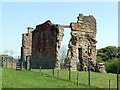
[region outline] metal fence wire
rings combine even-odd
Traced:
[[[52,77],[57,79],[58,80],[62,80],[71,82],[77,85],[88,85],[88,87],[92,86],[96,87],[97,86],[100,88],[109,88],[109,89],[113,88],[117,88],[117,75],[115,74],[108,73],[106,74],[93,72],[89,71],[91,72],[85,71],[73,71],[72,72],[71,67],[67,67],[60,69],[62,68],[57,68],[55,67],[56,63],[54,59],[52,60],[54,61],[50,61],[53,59],[48,59],[44,57],[43,56],[41,60],[41,57],[32,57],[35,59],[31,60],[31,56],[29,59],[24,62],[22,62],[23,64],[22,68],[26,68],[25,69],[22,70],[29,70],[30,67],[30,70],[38,73],[40,77],[41,76],[43,76],[41,75]],[[120,86],[120,74],[118,74],[119,80],[118,78],[119,84],[119,88]],[[29,67],[27,68],[25,67]]]
[[[53,61],[54,63],[53,63],[45,58],[40,59],[42,58],[40,57],[34,57],[34,60],[30,62],[34,65],[30,65],[32,66],[30,67],[32,71],[38,72],[39,75],[43,75],[51,77],[53,77],[59,80],[59,79],[72,82],[76,84],[76,85],[80,85],[80,84],[84,85],[93,86],[97,85],[100,88],[117,88],[117,84],[116,80],[117,82],[116,74],[109,74],[97,73],[89,71],[71,71],[71,67],[64,68],[60,69],[62,68],[56,68],[55,65],[56,61],[55,63],[54,60]],[[101,78],[105,78],[106,76],[106,79],[105,80]],[[115,77],[114,79],[111,77]]]

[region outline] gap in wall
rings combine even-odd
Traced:
[[[71,34],[69,33],[71,33],[71,29],[69,28],[64,28],[64,34],[63,38],[61,42],[60,53],[60,63],[64,63],[64,60],[67,54],[68,46],[69,42],[71,38]]]

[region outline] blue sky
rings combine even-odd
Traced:
[[[118,42],[119,47],[120,45],[120,1],[118,4],[118,39],[119,37]]]
[[[22,41],[22,33],[26,33],[27,31],[27,27],[31,26],[31,27],[35,28],[35,26],[44,22],[47,20],[51,20],[53,23],[57,24],[68,25],[72,22],[76,22],[77,20],[77,15],[78,17],[79,13],[83,13],[85,15],[92,15],[96,18],[97,24],[97,36],[96,38],[98,42],[97,43],[97,49],[100,48],[107,46],[117,46],[118,44],[118,3],[116,2],[75,2],[77,3],[69,2],[61,2],[57,3],[49,2],[34,2],[30,3],[26,2],[21,2],[17,3],[13,2],[3,2],[2,5],[2,31],[1,29],[2,36],[1,34],[2,40],[2,46],[0,46],[0,53],[4,53],[2,52],[6,50],[11,50],[15,51],[14,56],[16,56],[20,55],[20,49]],[[65,29],[65,37],[63,38],[62,45],[67,45],[69,41],[70,35],[70,29]]]

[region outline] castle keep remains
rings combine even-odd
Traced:
[[[64,35],[64,28],[70,28],[71,30],[71,38],[68,45],[67,57],[65,61],[65,66],[69,65],[71,66],[71,70],[77,70],[77,66],[76,62],[79,61],[80,65],[80,70],[87,70],[88,62],[90,62],[91,66],[91,70],[95,71],[96,59],[96,20],[92,15],[86,16],[82,15],[84,14],[79,14],[77,22],[71,22],[70,25],[64,25],[54,24],[49,20],[42,24],[37,25],[35,29],[34,29],[30,27],[28,29],[28,33],[23,34],[22,37],[21,57],[22,62],[24,63],[23,66],[25,66],[27,68],[54,68],[60,68],[60,61],[59,63],[60,57],[60,50],[62,39]]]

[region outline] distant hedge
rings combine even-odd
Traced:
[[[105,62],[105,66],[107,73],[117,73],[117,65],[119,68],[119,74],[120,72],[120,59],[116,58],[114,58]]]

